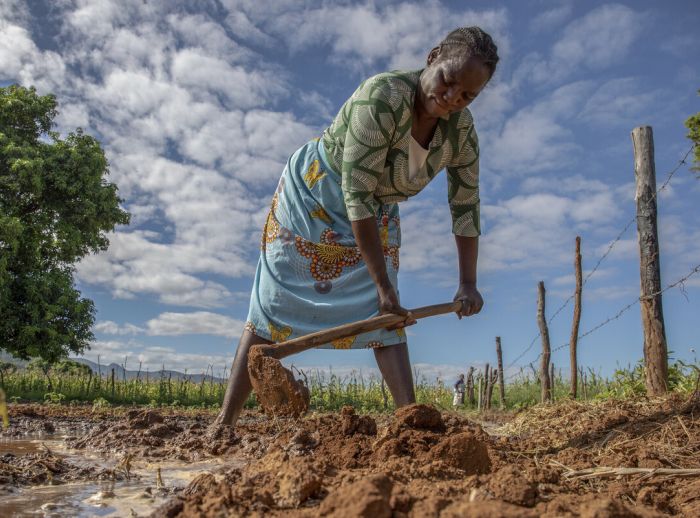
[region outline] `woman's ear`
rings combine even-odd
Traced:
[[[429,66],[438,59],[439,56],[441,52],[441,46],[440,46],[433,48],[430,52],[427,59],[427,65]]]

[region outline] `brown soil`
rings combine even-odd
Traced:
[[[250,351],[248,357],[248,371],[256,398],[265,413],[271,416],[299,417],[305,414],[309,409],[310,395],[308,388],[294,378],[292,372],[282,366],[279,360],[266,356],[260,347],[254,346]]]
[[[154,458],[196,460],[219,456],[217,467],[200,475],[152,515],[158,517],[272,516],[415,517],[612,517],[700,516],[700,478],[650,475],[580,478],[569,475],[574,470],[599,466],[622,467],[671,467],[700,468],[700,400],[673,395],[664,398],[592,403],[567,402],[528,409],[488,434],[476,423],[454,413],[442,413],[427,405],[408,406],[389,416],[358,415],[350,406],[331,414],[311,414],[301,418],[272,418],[246,411],[236,430],[209,427],[214,414],[183,415],[151,410],[130,410],[94,415],[89,411],[63,407],[67,415],[61,416],[46,407],[11,406],[12,422],[28,430],[40,427],[37,423],[50,422],[57,428],[88,426],[92,429],[71,441],[74,447]],[[29,479],[3,479],[10,484],[30,484],[42,481]],[[11,470],[23,465],[14,459]],[[38,461],[27,456],[25,465]],[[11,471],[0,467],[0,476]]]

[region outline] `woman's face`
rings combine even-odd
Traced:
[[[420,80],[420,98],[424,112],[431,117],[443,117],[451,113],[463,110],[467,106],[474,100],[489,80],[491,75],[490,71],[478,57],[444,57],[436,47],[430,54],[428,58],[428,65],[421,75]]]

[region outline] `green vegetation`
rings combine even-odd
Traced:
[[[109,243],[105,235],[118,224],[127,224],[130,216],[119,207],[116,185],[107,182],[108,164],[98,141],[79,129],[63,139],[51,129],[57,113],[57,101],[52,95],[39,96],[34,89],[15,86],[0,88],[0,316],[0,347],[19,358],[40,357],[53,363],[71,353],[80,354],[93,339],[94,304],[74,288],[74,264],[87,254],[105,250]]]
[[[96,409],[116,405],[132,405],[193,407],[218,409],[224,396],[226,385],[224,381],[209,378],[197,383],[186,379],[176,380],[162,374],[142,374],[133,379],[120,379],[116,376],[97,376],[80,364],[68,361],[56,365],[45,371],[41,362],[32,363],[25,369],[5,369],[3,387],[9,401],[34,401],[49,404],[90,402]],[[393,407],[389,392],[376,377],[360,377],[359,373],[344,377],[331,374],[295,372],[310,388],[312,409],[320,411],[334,411],[351,404],[360,412],[389,412]],[[609,380],[589,370],[585,375],[586,383],[580,387],[581,399],[623,398],[644,393],[643,365],[639,363],[635,367],[619,368]],[[533,373],[522,370],[506,387],[507,409],[518,410],[537,404],[540,396],[539,384]],[[452,388],[439,381],[431,382],[418,372],[416,376],[416,391],[418,402],[432,404],[441,409],[452,409]],[[700,372],[697,366],[677,362],[669,366],[671,389],[689,393],[697,388]],[[554,380],[554,398],[558,400],[568,398],[569,384],[559,373]],[[495,410],[500,407],[497,386],[494,391],[492,406]],[[468,402],[461,410],[469,412],[477,409]],[[252,396],[246,405],[250,408],[257,404]]]

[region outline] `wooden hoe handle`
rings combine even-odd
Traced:
[[[407,316],[393,314],[384,314],[367,319],[346,324],[313,333],[280,343],[268,345],[258,345],[254,347],[260,347],[265,355],[271,357],[279,359],[304,351],[335,340],[352,336],[392,326],[405,321]],[[456,312],[461,309],[462,303],[458,301],[454,302],[432,305],[409,310],[416,320],[432,316]]]

